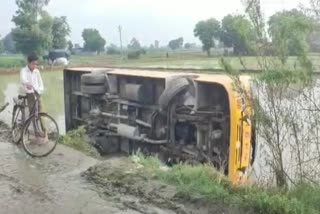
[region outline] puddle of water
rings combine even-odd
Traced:
[[[42,72],[42,76],[44,83],[45,87],[45,91],[42,97],[43,102],[44,110],[54,117],[58,124],[59,125],[60,133],[63,134],[65,133],[65,128],[64,105],[63,82],[63,71],[49,71],[47,72]],[[10,125],[13,106],[13,98],[18,95],[19,83],[19,74],[13,74],[7,75],[2,74],[4,75],[0,75],[0,105],[4,104],[5,102],[9,102],[10,104],[6,110],[0,114],[0,119],[9,125]]]

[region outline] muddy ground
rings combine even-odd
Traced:
[[[77,214],[124,213],[140,213],[127,207],[117,201],[102,198],[95,189],[95,185],[90,184],[87,180],[80,176],[82,172],[98,163],[98,161],[72,149],[62,146],[58,146],[55,152],[46,158],[38,159],[34,159],[27,156],[23,149],[11,143],[7,131],[7,127],[0,125],[0,213],[7,214],[70,214]]]
[[[57,147],[56,151],[47,158],[35,159],[28,157],[20,146],[11,144],[8,127],[0,122],[0,213],[13,214],[56,214],[64,213],[73,214],[116,213],[169,214],[173,213],[190,214],[223,213],[227,214],[240,213],[220,206],[207,203],[199,196],[191,196],[187,199],[180,196],[176,189],[153,179],[149,176],[140,173],[141,166],[127,157],[115,157],[100,161],[89,157],[79,152],[61,145]]]
[[[201,195],[193,195],[187,196],[180,194],[178,190],[174,187],[163,183],[152,178],[152,175],[144,173],[143,166],[138,164],[132,160],[125,157],[116,157],[98,164],[90,168],[85,172],[82,175],[97,186],[97,190],[103,197],[112,198],[137,211],[144,214],[163,213],[196,214],[239,214],[239,210],[228,208],[223,205],[209,203]]]

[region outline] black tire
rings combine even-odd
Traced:
[[[34,120],[35,116],[36,115],[31,116],[25,123],[22,134],[22,144],[23,148],[26,152],[26,153],[32,157],[38,158],[45,157],[52,153],[55,149],[58,143],[59,138],[60,134],[59,133],[59,129],[56,121],[49,115],[45,113],[39,113],[39,115],[38,116],[42,118],[46,118],[50,120],[55,127],[56,131],[55,135],[57,135],[55,140],[54,138],[54,140],[52,148],[42,154],[36,154],[34,153],[28,148],[26,139],[25,138],[25,134],[29,134],[29,126],[32,125],[32,121]]]
[[[81,76],[81,84],[84,85],[104,85],[106,82],[106,76],[102,74],[85,74]]]
[[[106,89],[105,85],[81,85],[81,92],[85,94],[102,94],[106,93]]]
[[[169,104],[174,97],[180,93],[184,91],[189,87],[190,87],[190,82],[185,78],[180,78],[175,80],[175,84],[169,85],[171,86],[164,90],[159,99],[159,103],[162,107],[163,108],[167,108]]]
[[[15,144],[19,144],[21,140],[22,137],[23,125],[25,118],[25,113],[24,109],[20,108],[19,106],[15,105],[13,110],[11,126],[11,130],[12,140]],[[19,125],[18,121],[20,118],[21,122]]]

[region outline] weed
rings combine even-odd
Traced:
[[[233,186],[227,179],[227,178],[218,172],[210,165],[204,165],[192,166],[183,164],[177,165],[167,170],[163,170],[163,165],[157,157],[146,157],[140,153],[132,157],[135,161],[144,166],[144,171],[155,176],[153,177],[165,183],[175,186],[183,198],[192,198],[192,195],[199,194],[205,199],[213,203],[224,204],[225,206],[238,208],[246,213],[263,214],[315,214],[320,212],[320,207],[318,202],[320,198],[320,187],[316,186],[312,186],[307,184],[294,187],[288,191],[277,188],[266,188],[258,186]]]
[[[83,152],[88,155],[96,158],[100,157],[99,153],[97,151],[93,146],[88,143],[87,135],[86,134],[86,130],[83,128],[85,127],[79,127],[78,129],[70,131],[64,136],[59,140],[59,143],[70,147],[79,151]]]

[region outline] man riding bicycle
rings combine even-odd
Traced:
[[[43,81],[40,72],[37,67],[38,67],[38,58],[36,54],[30,54],[27,58],[28,63],[26,67],[22,68],[20,74],[20,78],[21,84],[23,89],[26,94],[27,102],[30,114],[30,115],[34,113],[34,109],[36,101],[37,99],[38,105],[38,111],[42,113],[42,109],[41,94],[43,93],[44,89]],[[47,138],[47,134],[45,129],[44,126],[43,121],[40,121],[43,128],[44,134],[46,136],[40,136]],[[35,133],[38,134],[40,133]]]

